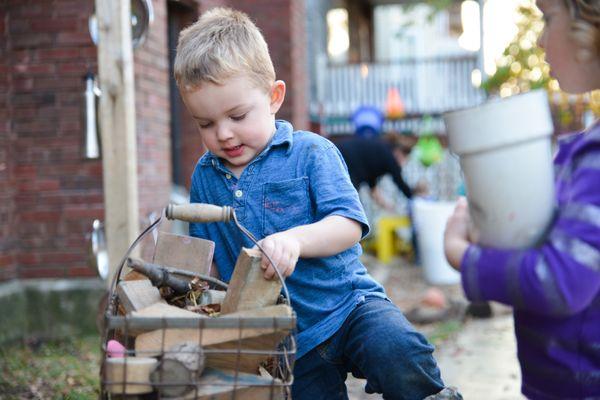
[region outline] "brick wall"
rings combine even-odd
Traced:
[[[104,219],[101,160],[84,160],[82,155],[83,141],[83,77],[87,71],[96,72],[97,49],[91,41],[88,31],[88,17],[93,11],[93,1],[58,0],[54,1],[15,1],[1,0],[0,5],[1,50],[0,79],[1,96],[0,118],[0,280],[15,278],[89,276],[93,274],[87,267],[87,238],[93,219]],[[155,2],[155,20],[147,41],[135,52],[136,94],[140,211],[141,226],[146,226],[148,213],[162,208],[167,203],[170,186],[169,110],[167,78],[165,2]]]
[[[8,49],[10,48],[8,30],[8,14],[6,10],[6,0],[0,0],[0,281],[16,277],[16,267],[13,256],[14,245],[16,241],[11,234],[14,215],[14,186],[12,162],[10,155],[12,151],[11,122],[11,105],[10,101],[11,87],[10,60],[8,56]]]
[[[93,11],[93,0],[0,0],[0,281],[15,278],[89,276],[93,274],[87,267],[87,235],[94,219],[104,219],[101,161],[83,159],[83,77],[88,71],[97,72],[97,51],[88,34],[88,17]],[[135,53],[136,105],[136,124],[138,152],[140,227],[146,226],[148,213],[162,209],[168,201],[171,177],[169,88],[168,84],[167,1],[154,0],[155,19],[146,41]],[[303,2],[299,0],[273,1],[211,0],[195,2],[201,11],[216,5],[230,5],[248,12],[263,31],[269,44],[278,75],[288,86],[287,100],[279,116],[293,121],[298,128],[306,128],[306,77],[303,44]],[[183,158],[189,175],[202,149],[195,131],[184,119]]]
[[[171,186],[170,122],[169,83],[169,73],[167,39],[167,10],[165,1],[154,1],[154,19],[145,41],[134,51],[136,114],[137,148],[138,160],[138,175],[140,218],[140,228],[148,226],[148,215],[153,212],[159,213],[168,203]]]
[[[87,32],[87,17],[92,11],[92,2],[63,1],[8,1],[3,5],[9,40],[7,56],[11,63],[12,87],[10,99],[11,123],[10,159],[13,182],[13,201],[17,207],[9,236],[15,240],[14,254],[18,267],[18,276],[23,278],[36,277],[63,277],[89,275],[85,262],[85,234],[90,229],[92,218],[103,218],[101,164],[97,161],[86,162],[81,158],[82,132],[81,110],[83,90],[83,76],[89,70],[95,70],[95,50]]]

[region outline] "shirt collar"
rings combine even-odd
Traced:
[[[268,150],[272,147],[283,145],[287,145],[288,147],[287,154],[290,151],[293,144],[293,130],[292,126],[289,122],[282,120],[275,120],[276,130],[271,141],[267,146],[266,150]]]
[[[282,120],[275,120],[276,130],[272,138],[264,150],[260,154],[255,157],[255,160],[262,157],[269,152],[272,147],[287,145],[288,146],[286,154],[290,153],[293,143],[293,130],[292,126],[289,122]],[[200,161],[200,165],[221,165],[221,161],[214,154],[209,151],[207,151]]]

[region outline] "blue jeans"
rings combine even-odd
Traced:
[[[369,393],[382,393],[385,399],[399,399],[420,400],[429,395],[437,393],[444,388],[437,365],[432,355],[433,348],[422,335],[413,328],[396,306],[387,300],[376,297],[367,297],[364,301],[357,305],[339,330],[329,339],[296,361],[294,369],[294,382],[292,386],[292,400],[325,400],[348,399],[345,381],[348,373],[367,380],[365,391]]]

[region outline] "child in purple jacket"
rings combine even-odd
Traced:
[[[470,243],[467,235],[468,209],[466,201],[460,201],[448,222],[445,235],[445,252],[450,264],[461,271],[463,287],[467,297],[472,301],[493,300],[513,306],[519,359],[523,375],[522,392],[530,399],[600,399],[600,124],[597,120],[590,129],[562,142],[555,160],[557,216],[546,239],[540,246],[524,250],[504,250],[483,247]],[[546,51],[546,57],[555,76],[564,90],[575,94],[600,89],[600,0],[538,0],[537,4],[544,14],[545,29],[539,43]]]

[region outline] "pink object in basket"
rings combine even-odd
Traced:
[[[110,358],[123,358],[126,352],[126,348],[119,342],[115,340],[109,340],[106,347],[107,355]]]

